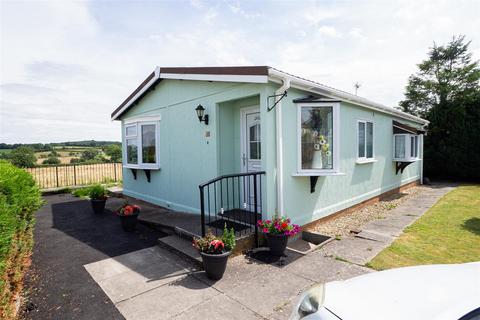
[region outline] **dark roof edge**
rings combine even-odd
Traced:
[[[163,74],[167,73],[170,74],[199,74],[222,75],[252,75],[267,76],[269,67],[267,66],[235,66],[231,67],[161,67],[159,71]]]

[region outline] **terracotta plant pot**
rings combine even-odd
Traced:
[[[208,254],[201,252],[200,253],[202,257],[203,265],[204,269],[206,273],[207,277],[213,280],[220,280],[223,276],[224,272],[225,272],[228,259],[231,253],[230,251],[220,254]]]
[[[92,199],[90,200],[92,208],[95,214],[102,214],[104,211],[106,203],[106,199]]]
[[[134,215],[124,216],[119,216],[120,218],[123,230],[127,232],[132,232],[135,230],[138,216],[138,214],[132,214]]]
[[[275,256],[282,256],[287,247],[288,237],[284,234],[272,234],[268,233],[266,235],[271,254]]]

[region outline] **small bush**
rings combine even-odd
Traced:
[[[236,243],[235,240],[235,233],[234,228],[231,228],[230,231],[228,230],[227,225],[225,222],[222,238],[222,240],[225,246],[225,250],[228,251],[230,251],[234,249]]]
[[[61,162],[58,158],[53,156],[54,157],[49,157],[46,159],[42,161],[42,164],[56,165],[61,163]]]
[[[15,296],[20,290],[25,270],[25,259],[30,255],[32,243],[32,230],[34,222],[34,217],[33,213],[41,206],[42,202],[40,191],[30,174],[23,170],[16,167],[5,161],[0,161],[0,319],[9,319],[14,317],[15,309],[13,305],[13,300]]]
[[[90,187],[85,187],[76,189],[72,191],[72,195],[76,196],[74,197],[84,198],[88,198],[90,193],[91,187],[89,186]]]
[[[97,200],[103,200],[107,198],[108,192],[104,186],[98,184],[92,186],[89,191],[89,195],[90,199]]]

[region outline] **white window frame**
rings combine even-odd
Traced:
[[[373,120],[370,120],[358,119],[356,123],[356,153],[357,163],[365,163],[376,162],[375,157],[375,125]],[[359,131],[360,123],[364,123],[365,127],[365,136],[364,153],[364,157],[359,157]],[[372,157],[368,157],[367,154],[367,123],[371,123],[372,125]]]
[[[393,150],[393,161],[413,162],[416,161],[420,160],[420,142],[421,140],[420,135],[414,134],[404,133],[400,133],[402,134],[394,134],[393,137],[392,142]],[[400,158],[395,156],[395,137],[398,136],[405,136],[405,156],[404,158]],[[411,142],[412,138],[417,139],[417,143],[415,153],[416,153],[413,157],[411,154]]]
[[[296,176],[312,176],[335,175],[340,174],[340,164],[339,160],[340,148],[340,103],[336,102],[333,103],[329,102],[320,102],[316,103],[311,103],[297,104],[297,173],[293,174]],[[302,169],[302,155],[301,132],[301,112],[304,107],[312,108],[310,107],[319,108],[332,108],[333,114],[333,143],[332,141],[333,149],[332,159],[333,159],[332,169]]]
[[[142,118],[125,120],[123,124],[123,153],[122,151],[123,159],[123,166],[127,168],[137,169],[156,170],[160,169],[160,117],[152,117],[150,118]],[[141,127],[144,125],[155,125],[155,150],[156,154],[155,157],[156,163],[143,163],[142,140],[142,136]],[[133,164],[127,163],[127,139],[136,139],[137,145],[137,164]],[[126,134],[128,127],[136,127],[136,135],[132,135],[128,136]]]

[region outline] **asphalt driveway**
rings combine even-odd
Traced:
[[[121,228],[119,220],[112,211],[108,210],[102,215],[94,215],[91,209],[89,201],[76,198],[68,194],[44,197],[47,203],[36,213],[36,225],[34,233],[34,245],[31,269],[26,277],[25,288],[27,292],[27,306],[29,310],[24,310],[24,318],[30,319],[124,319],[112,302],[92,278],[83,266],[86,264],[150,247],[156,245],[158,238],[165,235],[144,225],[138,225],[136,233],[125,233]],[[117,199],[110,199],[112,209]]]

